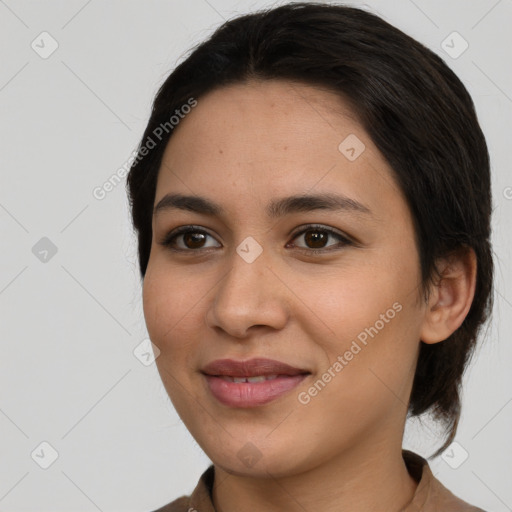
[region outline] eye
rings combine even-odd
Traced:
[[[214,238],[209,233],[197,226],[182,226],[166,235],[159,243],[164,246],[174,251],[191,253],[216,246],[211,246],[204,245],[208,238]],[[311,245],[314,247],[297,247],[303,252],[310,254],[333,252],[337,248],[325,248],[328,240],[331,236],[339,240],[337,245],[339,249],[340,246],[353,245],[353,242],[346,236],[330,228],[320,225],[309,225],[300,231],[293,234],[294,240],[303,236],[307,245]]]
[[[210,234],[196,226],[183,226],[167,234],[160,243],[162,245],[176,251],[189,252],[196,250],[205,248],[204,242],[208,237],[213,238]],[[181,240],[184,245],[176,247],[176,241],[181,239]]]
[[[299,232],[294,234],[294,240],[300,237],[304,237],[306,244],[314,246],[311,248],[307,246],[304,250],[305,252],[314,254],[319,253],[326,253],[337,249],[334,248],[326,249],[326,243],[329,237],[334,237],[338,239],[339,243],[333,245],[344,246],[353,244],[350,239],[342,234],[330,228],[319,225],[308,225],[306,228]],[[302,250],[304,248],[298,247]]]

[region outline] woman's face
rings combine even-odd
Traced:
[[[334,94],[309,86],[276,80],[224,87],[198,100],[197,106],[175,127],[161,164],[156,191],[152,247],[143,289],[144,312],[150,339],[162,351],[156,361],[166,390],[187,428],[214,463],[230,472],[251,475],[298,473],[343,456],[380,453],[391,446],[400,446],[417,356],[424,311],[419,297],[420,269],[411,215],[387,163],[342,101]],[[200,202],[160,200],[174,194],[198,198],[216,206],[212,209],[200,208]],[[296,369],[289,371],[269,363],[244,366],[238,363],[256,358],[277,361]],[[264,376],[254,382],[234,382],[233,376]],[[172,236],[172,230],[189,225],[191,232]],[[210,365],[222,358],[236,363]],[[315,196],[309,200],[286,199],[300,196]]]

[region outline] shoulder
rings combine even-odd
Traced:
[[[457,496],[444,486],[440,481],[433,477],[432,486],[432,493],[434,501],[439,510],[448,510],[451,512],[487,512],[482,509],[468,503]]]
[[[487,512],[482,509],[472,505],[463,500],[454,494],[441,483],[433,474],[427,460],[415,453],[407,450],[403,450],[403,457],[410,474],[414,477],[418,484],[416,492],[412,501],[403,512],[442,512],[446,511],[453,512]]]
[[[212,500],[212,492],[214,477],[214,466],[210,465],[203,473],[191,495],[183,495],[175,500],[152,512],[198,512],[199,509],[202,512],[215,512]]]
[[[190,500],[190,496],[183,495],[170,503],[152,512],[189,512],[190,506],[189,507]]]

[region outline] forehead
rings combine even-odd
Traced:
[[[326,132],[330,132],[336,141],[339,137],[342,119],[346,129],[350,128],[362,134],[363,130],[354,114],[337,93],[306,84],[276,80],[258,80],[220,87],[200,98],[196,107],[175,130],[170,143],[186,136],[192,129],[198,137],[198,143],[201,147],[211,145],[220,146],[223,141],[233,143],[238,135],[238,141],[246,143],[247,154],[262,154],[262,149],[266,149],[286,143],[289,148],[298,150],[302,141],[315,139],[315,133],[325,138]],[[258,146],[258,142],[265,142],[267,147]]]
[[[313,192],[337,191],[362,203],[382,203],[401,196],[390,168],[346,103],[334,92],[308,85],[275,80],[253,82],[222,87],[198,99],[198,104],[178,125],[169,141],[163,157],[158,179],[155,204],[167,193],[171,192],[231,199],[247,207],[251,197],[266,198]]]

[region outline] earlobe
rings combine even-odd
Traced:
[[[441,342],[446,339],[460,327],[469,311],[473,300],[476,284],[477,262],[473,248],[465,247],[438,261],[437,265],[440,276],[431,288],[428,302],[426,306],[420,339],[425,343],[430,344]]]

